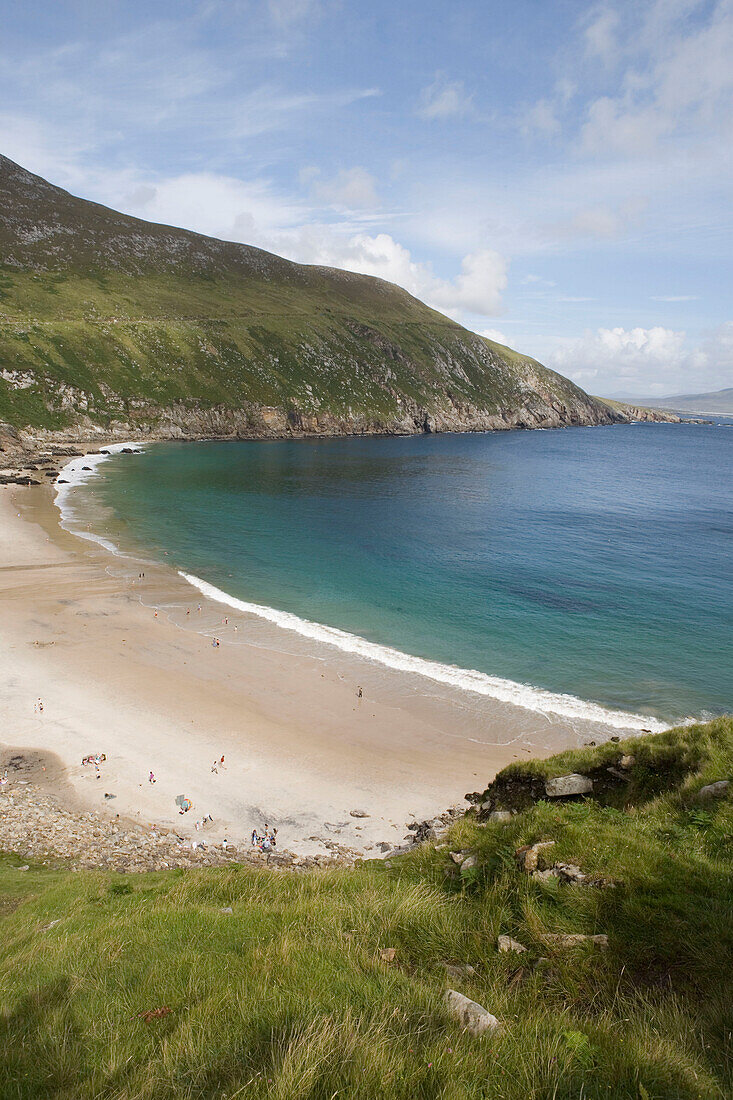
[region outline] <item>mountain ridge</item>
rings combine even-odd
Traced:
[[[297,434],[405,433],[614,423],[639,417],[588,395],[575,384],[530,358],[469,331],[394,285],[374,277],[296,263],[259,249],[141,220],[76,197],[0,155],[0,419],[16,431],[35,432],[59,438],[104,432],[111,436],[248,438]]]

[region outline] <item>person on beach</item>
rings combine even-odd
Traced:
[[[217,774],[218,774],[218,761],[214,760],[211,766],[211,772]]]
[[[223,754],[219,761],[219,767],[224,768],[225,766],[224,762],[225,758]]]
[[[256,829],[253,829],[251,839],[251,843],[255,848],[258,844],[259,838]]]
[[[363,695],[363,691],[361,686],[359,686],[357,690],[357,698],[362,699]]]
[[[156,778],[152,770],[149,773],[149,784],[153,785],[156,781]]]

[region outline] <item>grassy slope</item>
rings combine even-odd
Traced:
[[[512,768],[513,779],[599,765],[625,751],[637,755],[632,802],[625,811],[589,801],[573,804],[538,803],[504,826],[478,824],[469,817],[454,826],[450,845],[478,853],[479,867],[452,879],[447,852],[429,844],[393,862],[307,875],[241,868],[122,877],[35,868],[20,874],[15,857],[0,861],[0,1050],[0,1095],[6,1100],[35,1097],[73,1098],[274,1097],[280,1100],[348,1098],[599,1098],[701,1100],[729,1095],[733,944],[730,925],[733,813],[731,801],[701,804],[695,793],[703,783],[730,776],[733,765],[733,720],[723,718],[707,725]],[[518,870],[512,854],[519,843],[554,837],[553,856],[616,879],[614,889],[539,885]],[[502,1038],[463,1036],[444,1011],[445,962],[473,964],[475,976],[450,982],[485,1005],[507,1025]],[[584,948],[564,952],[539,945],[541,931],[608,932],[608,952]],[[524,956],[496,953],[496,935],[507,932],[530,948]],[[146,1023],[135,1014],[165,1004],[172,1014]],[[396,947],[396,965],[380,961],[379,949]]]
[[[100,423],[129,414],[135,402],[239,408],[249,403],[345,417],[364,416],[383,421],[398,418],[411,403],[433,411],[451,401],[490,412],[520,407],[537,384],[553,397],[595,408],[593,402],[573,384],[526,357],[469,332],[395,286],[381,280],[330,269],[298,265],[265,252],[134,219],[67,194],[0,156],[0,369],[31,373],[31,385],[18,390],[0,376],[0,418],[13,424],[58,427],[70,422],[79,410],[77,401],[64,405],[61,387],[70,386],[87,394],[90,417]]]

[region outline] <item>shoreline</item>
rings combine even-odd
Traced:
[[[569,723],[537,714],[535,733],[512,725],[518,708],[498,703],[477,718],[459,714],[448,697],[372,666],[373,662],[332,650],[320,652],[283,640],[281,629],[231,610],[226,630],[218,608],[206,601],[190,630],[191,588],[166,565],[146,564],[144,580],[137,576],[133,558],[118,557],[61,529],[48,489],[6,488],[0,491],[2,516],[1,627],[10,687],[0,706],[8,743],[57,753],[66,768],[65,779],[86,808],[105,814],[104,792],[115,794],[115,810],[138,822],[153,822],[193,840],[195,819],[210,812],[216,820],[205,832],[206,843],[245,842],[253,827],[278,826],[281,845],[305,856],[329,853],[335,844],[358,855],[377,856],[403,844],[407,824],[436,817],[468,791],[483,788],[499,769],[516,759],[544,755],[581,743],[580,738],[607,739],[615,730],[590,722]],[[108,761],[99,784],[79,765],[83,754],[106,751]],[[181,817],[174,803],[180,793],[194,800],[193,812]],[[224,753],[227,769],[214,773],[210,764]],[[37,696],[44,699],[43,716],[32,712]],[[210,631],[222,635],[221,647],[211,647]],[[154,771],[159,782],[147,784],[148,769]]]

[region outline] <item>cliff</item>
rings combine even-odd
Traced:
[[[0,420],[27,438],[112,438],[132,434],[154,438],[251,437],[309,434],[405,433],[612,423],[629,418],[532,359],[468,331],[389,282],[348,272],[296,264],[261,250],[139,220],[73,196],[0,155]]]

